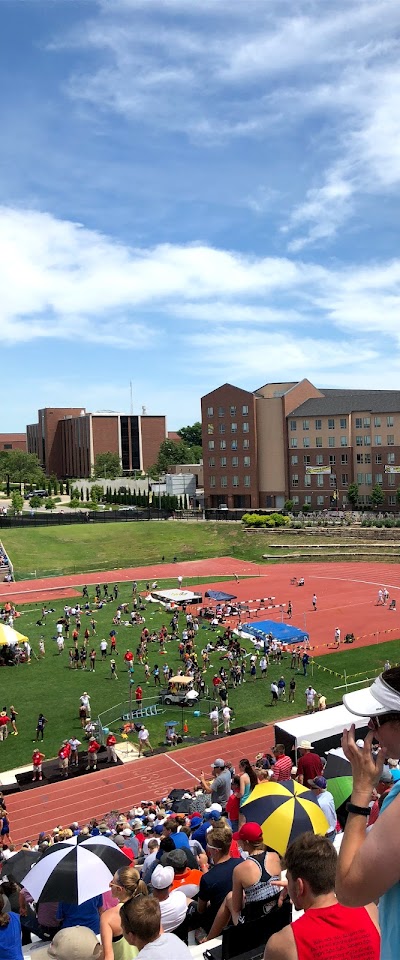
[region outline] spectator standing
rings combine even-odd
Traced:
[[[212,726],[212,730],[213,736],[218,736],[219,730],[219,715],[218,706],[215,706],[210,713],[209,716]]]
[[[41,781],[42,779],[42,763],[45,757],[45,755],[35,748],[32,755],[33,774],[32,779],[33,783],[37,779]]]
[[[118,760],[115,748],[116,746],[117,740],[115,736],[112,732],[109,732],[106,739],[107,759],[108,764],[111,762],[118,763]]]
[[[88,763],[85,770],[89,771],[90,769],[97,770],[97,764],[98,750],[100,749],[100,745],[94,736],[89,737],[88,752]]]
[[[315,708],[315,702],[316,692],[311,683],[306,689],[305,693],[306,701],[306,713],[313,713]]]
[[[205,780],[204,770],[200,773],[200,783],[204,792],[211,795],[211,803],[219,803],[224,811],[231,792],[231,775],[229,770],[225,766],[225,761],[221,758],[217,758],[212,765],[214,774],[214,778],[210,783]]]
[[[285,748],[283,744],[276,744],[272,751],[275,757],[275,762],[271,779],[276,782],[280,782],[291,779],[292,761],[290,757],[285,754]]]
[[[313,752],[314,749],[312,745],[309,741],[303,740],[300,744],[298,748],[300,755],[297,767],[297,781],[302,784],[307,784],[309,780],[322,775],[323,769],[321,758]]]
[[[283,676],[281,676],[279,680],[277,685],[278,687],[278,693],[279,699],[285,700],[286,698],[286,682]]]
[[[294,702],[295,700],[296,682],[293,676],[290,680],[289,685],[289,702]]]
[[[274,935],[268,940],[264,954],[264,960],[324,960],[328,957],[355,957],[359,960],[380,960],[380,942],[377,907],[372,903],[366,907],[352,908],[343,907],[336,899],[335,890],[337,855],[335,848],[323,837],[306,832],[289,846],[285,858],[287,873],[288,893],[297,911],[304,911],[303,915]],[[386,960],[386,955],[382,953],[382,960]]]
[[[323,776],[319,776],[312,779],[308,780],[308,784],[316,795],[319,806],[325,815],[328,822],[329,828],[325,836],[331,841],[335,840],[336,832],[337,819],[334,800],[333,796],[327,788],[327,781]]]
[[[139,749],[139,756],[141,756],[145,748],[149,749],[151,753],[153,753],[153,749],[150,742],[149,737],[149,732],[145,726],[142,724],[138,733]]]
[[[230,723],[231,717],[233,712],[229,706],[225,705],[222,710],[222,713],[224,725],[224,734],[230,734]]]
[[[278,692],[279,694],[277,682],[273,681],[270,686],[271,694],[271,706],[275,706],[278,701]]]
[[[81,741],[79,741],[75,736],[69,739],[69,744],[71,748],[70,761],[70,766],[78,766],[79,762],[78,751],[79,746],[81,745]]]
[[[7,712],[4,708],[0,713],[0,741],[6,740],[8,736],[8,725],[11,721],[11,718],[7,716]]]

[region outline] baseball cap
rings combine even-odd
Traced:
[[[221,768],[225,767],[225,762],[223,759],[219,758],[217,758],[213,763],[211,766],[214,768]]]
[[[172,866],[164,866],[159,864],[154,870],[151,876],[151,885],[156,889],[160,890],[165,889],[173,883],[175,874]]]
[[[187,865],[187,856],[185,850],[182,848],[177,848],[166,853],[162,855],[161,861],[162,865],[167,867],[171,867],[175,870],[180,870],[184,869]]]
[[[197,828],[202,822],[202,817],[200,816],[194,816],[192,817],[191,818],[191,828]],[[157,832],[157,827],[156,830]]]
[[[204,812],[204,819],[207,820],[212,820],[217,821],[221,819],[221,813],[217,810],[210,810]]]
[[[124,837],[121,835],[116,835],[112,838],[115,844],[120,847],[124,846]]]
[[[318,776],[316,777],[308,780],[308,785],[312,788],[318,788],[324,790],[325,790],[327,786],[327,782],[325,778],[322,776]]]
[[[125,837],[130,837],[132,834],[132,832],[130,828],[125,828],[122,832],[122,836]]]
[[[91,960],[102,955],[102,949],[93,931],[84,926],[75,926],[63,929],[56,933],[50,944],[46,944],[35,949],[34,953],[37,960],[44,960],[50,957],[54,960]]]
[[[239,830],[233,834],[233,839],[238,840],[246,841],[250,843],[254,843],[262,841],[263,837],[262,832],[260,825],[254,822],[248,822],[243,825]]]
[[[373,716],[379,716],[385,713],[394,712],[400,712],[400,693],[392,688],[383,678],[382,674],[374,680],[370,687],[348,693],[343,696],[343,702],[348,711],[357,716],[367,718]]]
[[[163,824],[160,823],[155,825],[154,831],[156,835],[161,835],[163,832]]]

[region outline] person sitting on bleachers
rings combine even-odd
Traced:
[[[180,889],[189,899],[198,896],[200,883],[203,874],[201,870],[188,867],[188,859],[185,851],[182,847],[181,849],[176,849],[164,854],[162,858],[162,866],[172,866],[175,875],[171,890]]]
[[[158,901],[160,906],[162,927],[165,932],[171,932],[179,927],[186,918],[187,908],[190,901],[181,890],[176,890],[172,891],[172,886],[174,879],[174,870],[172,866],[163,866],[159,863],[151,875],[151,883],[153,891],[153,895]]]

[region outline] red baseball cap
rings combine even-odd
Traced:
[[[262,841],[263,837],[261,828],[258,823],[252,822],[248,822],[243,825],[239,830],[233,834],[233,840],[239,840],[246,841],[250,843],[256,843]]]

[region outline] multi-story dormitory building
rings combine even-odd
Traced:
[[[400,391],[319,389],[305,379],[299,382],[270,383],[252,392],[227,384],[217,388],[202,398],[202,416],[205,507],[217,507],[224,503],[230,508],[282,508],[286,499],[292,499],[297,507],[307,504],[313,510],[330,509],[334,495],[340,509],[348,504],[347,490],[352,483],[358,483],[360,504],[368,505],[374,484],[381,485],[385,495],[383,510],[396,510],[396,490],[400,483]],[[309,473],[307,467],[330,468],[330,472]]]

